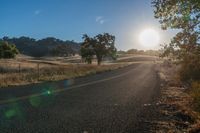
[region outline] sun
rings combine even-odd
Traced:
[[[139,36],[139,41],[141,44],[142,45],[147,48],[152,48],[159,45],[160,37],[157,31],[153,29],[146,29],[140,33]]]

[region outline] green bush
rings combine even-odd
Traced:
[[[191,92],[191,96],[192,96],[194,102],[194,106],[196,110],[200,112],[200,80],[199,82],[197,81],[193,82],[192,83],[192,88],[190,92]]]
[[[17,55],[16,54],[20,53],[19,52],[15,45],[11,44],[9,44],[6,42],[2,42],[4,41],[0,42],[0,58],[13,58]]]
[[[181,80],[186,81],[196,81],[200,80],[200,55],[196,52],[192,53],[191,53],[184,57],[182,63],[181,62],[180,76]]]

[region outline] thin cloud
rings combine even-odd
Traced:
[[[34,13],[35,15],[39,15],[41,12],[41,10],[35,10]]]
[[[96,22],[98,22],[102,19],[104,18],[101,16],[97,16],[96,18]]]
[[[100,20],[99,22],[100,24],[104,24],[105,22],[105,20]]]
[[[96,18],[96,22],[100,24],[104,24],[106,21],[103,16],[97,16]]]

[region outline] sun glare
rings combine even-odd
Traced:
[[[152,48],[156,46],[158,46],[160,38],[158,32],[156,30],[152,29],[147,29],[143,31],[139,34],[139,41],[141,44],[142,45],[147,48]]]

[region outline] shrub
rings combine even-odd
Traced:
[[[20,53],[19,52],[15,45],[11,44],[9,44],[6,42],[2,42],[4,41],[0,42],[0,58],[13,58],[17,55],[16,54]]]
[[[183,58],[183,60],[181,64],[180,75],[181,80],[186,81],[195,81],[200,80],[200,56],[199,54],[195,52],[196,53],[191,53]]]
[[[192,85],[191,94],[193,98],[194,104],[195,109],[198,111],[200,111],[200,81],[194,81],[196,82],[192,82]]]

